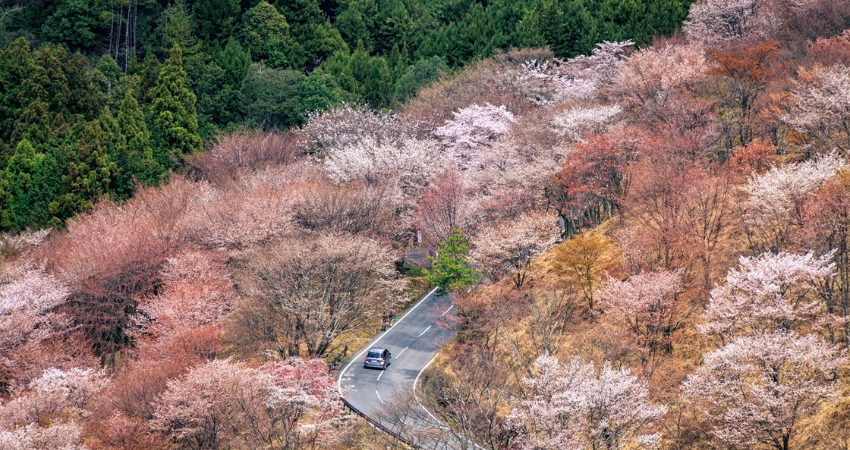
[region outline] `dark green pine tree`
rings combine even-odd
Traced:
[[[5,200],[2,217],[5,221],[2,226],[7,229],[20,230],[25,229],[30,223],[33,213],[34,204],[31,195],[34,190],[34,182],[33,178],[38,160],[45,156],[37,153],[31,143],[25,138],[18,143],[14,155],[9,159],[8,164],[2,174]]]
[[[287,22],[292,28],[292,36],[299,42],[306,42],[313,38],[313,31],[315,27],[325,22],[325,18],[320,8],[317,0],[276,0],[275,4],[277,8],[285,17]]]
[[[53,155],[36,152],[28,140],[24,139],[20,142],[2,175],[2,186],[7,187],[3,213],[0,218],[9,219],[2,227],[9,229],[22,230],[30,226],[42,227],[48,225],[51,217],[49,210],[49,205],[56,197],[62,189],[61,171]]]
[[[399,0],[380,0],[379,5],[379,12],[375,23],[376,29],[374,34],[375,40],[375,50],[378,54],[388,56],[395,45],[401,48],[407,45],[414,30],[414,23],[408,13],[403,2]]]
[[[64,191],[60,197],[50,206],[51,212],[62,219],[66,219],[79,212],[90,210],[96,202],[110,194],[110,186],[114,183],[113,178],[118,170],[117,165],[109,159],[108,150],[110,143],[110,136],[101,128],[100,121],[96,119],[85,125],[76,144],[71,147],[67,153],[68,167],[68,173],[63,177]]]
[[[375,0],[352,0],[346,3],[345,9],[341,11],[334,22],[334,26],[339,32],[350,48],[357,48],[358,42],[362,42],[369,53],[374,50],[374,44],[372,31],[375,27],[375,19],[377,15],[378,8]]]
[[[157,86],[160,69],[161,71],[160,64],[155,54],[152,51],[147,53],[141,65],[139,76],[140,76],[139,87],[141,98],[145,105],[150,105],[153,101],[153,89]]]
[[[117,118],[118,154],[113,158],[121,171],[121,178],[118,184],[120,187],[118,191],[119,195],[129,194],[134,179],[142,184],[155,185],[160,181],[163,174],[163,168],[154,157],[151,145],[151,135],[147,127],[143,111],[133,95],[132,90],[127,90],[121,102]]]
[[[225,71],[225,84],[233,88],[238,89],[247,74],[251,64],[251,56],[249,52],[244,50],[236,39],[231,38],[223,50],[216,53],[215,58],[216,63]]]
[[[160,71],[156,86],[151,91],[152,102],[148,110],[148,120],[152,137],[154,157],[161,167],[166,171],[183,165],[184,157],[202,150],[202,141],[198,134],[198,121],[195,110],[196,96],[186,88],[186,73],[183,67],[182,52],[179,47],[173,47],[168,58]]]
[[[35,70],[35,64],[33,60],[29,42],[24,38],[18,38],[7,47],[0,50],[0,166],[9,158],[13,148],[12,135],[15,129],[15,122],[20,116],[22,108],[30,103],[25,101],[27,96],[26,87],[23,82],[28,79]]]
[[[213,47],[221,48],[233,34],[239,21],[242,11],[239,0],[195,0],[193,7],[193,13],[196,26],[197,34],[202,41]]]

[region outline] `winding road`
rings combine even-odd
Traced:
[[[369,344],[347,361],[339,375],[338,388],[340,395],[361,412],[390,429],[408,438],[415,432],[414,427],[421,428],[424,422],[409,413],[399,413],[399,408],[408,407],[430,415],[415,399],[414,387],[422,371],[434,360],[439,349],[454,335],[454,331],[440,323],[452,322],[456,310],[448,296],[437,296],[434,289],[406,311],[391,328],[378,334]],[[365,353],[372,347],[386,347],[393,355],[392,364],[385,370],[363,368]],[[432,427],[440,427],[439,422],[432,415],[429,421]],[[422,437],[413,439],[420,441]]]

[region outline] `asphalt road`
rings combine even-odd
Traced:
[[[373,419],[378,420],[391,429],[397,429],[396,425],[382,418],[382,413],[397,394],[403,392],[412,393],[418,375],[435,358],[437,351],[453,336],[454,331],[438,324],[453,316],[456,310],[447,296],[435,296],[433,290],[404,313],[391,328],[378,334],[371,342],[349,360],[340,372],[338,388],[346,400],[356,408]],[[365,353],[372,347],[386,347],[393,355],[392,363],[387,370],[363,368]]]

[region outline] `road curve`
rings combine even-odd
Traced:
[[[374,420],[381,421],[383,425],[394,430],[396,425],[382,421],[381,414],[396,392],[413,392],[414,385],[420,373],[435,357],[440,348],[454,335],[454,331],[438,324],[454,315],[456,310],[448,296],[437,296],[435,288],[410,308],[385,332],[381,332],[367,345],[346,362],[339,374],[338,383],[338,391],[350,404]],[[389,349],[393,356],[392,362],[387,370],[368,369],[363,367],[365,355],[369,348],[378,346]]]

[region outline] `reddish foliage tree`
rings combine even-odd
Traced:
[[[753,173],[763,173],[779,162],[778,153],[779,149],[774,145],[765,141],[753,141],[749,145],[736,147],[732,150],[729,165],[733,171],[746,175]]]
[[[567,222],[567,234],[572,234],[591,225],[594,225],[609,217],[620,207],[622,198],[629,184],[626,168],[637,157],[637,144],[642,136],[637,130],[627,128],[614,130],[605,134],[589,136],[584,143],[578,145],[575,151],[568,156],[560,171],[554,175],[553,180],[557,187],[548,193],[562,218]]]
[[[757,43],[739,42],[727,50],[709,49],[709,60],[714,66],[708,73],[721,77],[727,83],[725,97],[720,104],[732,113],[724,122],[724,144],[728,152],[737,145],[748,145],[753,139],[758,111],[757,102],[776,72],[777,59],[781,54],[778,41],[769,40]]]
[[[841,35],[828,38],[819,38],[815,41],[809,43],[806,57],[804,61],[808,65],[819,64],[825,66],[833,66],[838,64],[846,66],[850,66],[850,29],[844,30]]]

